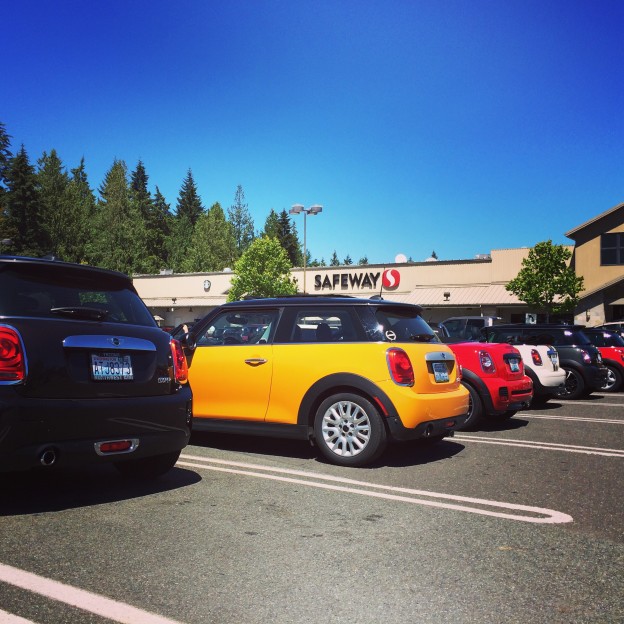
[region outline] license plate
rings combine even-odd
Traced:
[[[432,365],[435,380],[437,383],[448,382],[449,380],[449,376],[447,367],[445,363],[439,362],[433,362]]]
[[[115,353],[105,353],[103,354],[91,354],[91,375],[93,380],[98,381],[118,381],[133,380],[133,372],[130,355],[123,355]]]
[[[508,359],[509,363],[511,372],[519,372],[520,368],[519,367],[519,363],[518,359],[514,358]]]

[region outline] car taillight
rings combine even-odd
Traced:
[[[394,382],[399,385],[412,386],[414,383],[414,371],[410,359],[406,352],[398,348],[392,348],[387,350],[387,360],[390,373]]]
[[[493,374],[496,372],[495,364],[490,355],[487,351],[483,350],[479,352],[479,359],[481,367],[484,373]]]
[[[541,356],[537,350],[536,349],[532,349],[531,351],[531,355],[532,359],[534,365],[539,366],[543,364]]]
[[[173,363],[175,380],[179,383],[186,383],[188,380],[188,368],[186,359],[181,345],[179,341],[173,338],[170,342]]]
[[[0,381],[19,382],[24,380],[26,376],[26,363],[24,351],[21,339],[17,331],[10,327],[0,327]]]

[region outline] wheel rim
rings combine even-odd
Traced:
[[[607,379],[605,383],[602,387],[603,390],[611,390],[615,385],[617,380],[616,379],[614,371],[610,368],[607,368]]]
[[[566,372],[565,389],[562,395],[567,396],[574,393],[578,388],[578,380],[574,372],[570,370]]]
[[[342,457],[352,457],[361,453],[371,440],[371,424],[367,413],[357,404],[350,401],[340,401],[330,406],[322,417],[322,431],[323,439],[327,447],[335,454]]]

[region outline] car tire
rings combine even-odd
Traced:
[[[619,390],[622,384],[622,376],[620,372],[615,367],[607,365],[607,369],[608,373],[606,382],[601,388],[602,391],[607,392],[615,392]]]
[[[468,430],[476,427],[483,418],[484,410],[483,403],[476,388],[462,380],[462,383],[469,392],[469,401],[468,414],[467,418],[461,426],[456,429],[458,430]]]
[[[137,479],[150,479],[158,477],[164,474],[174,467],[180,455],[181,451],[173,452],[145,458],[137,459],[114,463],[115,468],[125,477]]]
[[[382,454],[387,445],[387,432],[381,416],[372,403],[360,395],[349,393],[339,393],[329,397],[322,402],[315,415],[314,426],[315,441],[321,453],[332,463],[343,466],[361,466],[371,463]]]
[[[567,368],[563,367],[566,373],[566,376],[564,388],[557,393],[559,398],[574,400],[584,396],[585,392],[585,383],[581,374],[572,368]]]

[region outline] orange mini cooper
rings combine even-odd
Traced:
[[[468,392],[460,383],[461,375],[453,352],[440,341],[421,316],[421,307],[377,299],[338,297],[300,296],[238,301],[218,307],[196,324],[184,340],[189,367],[189,378],[194,396],[193,430],[304,439],[312,441],[329,461],[342,466],[363,466],[382,455],[389,440],[429,439],[438,440],[451,435],[464,422],[468,409]]]

